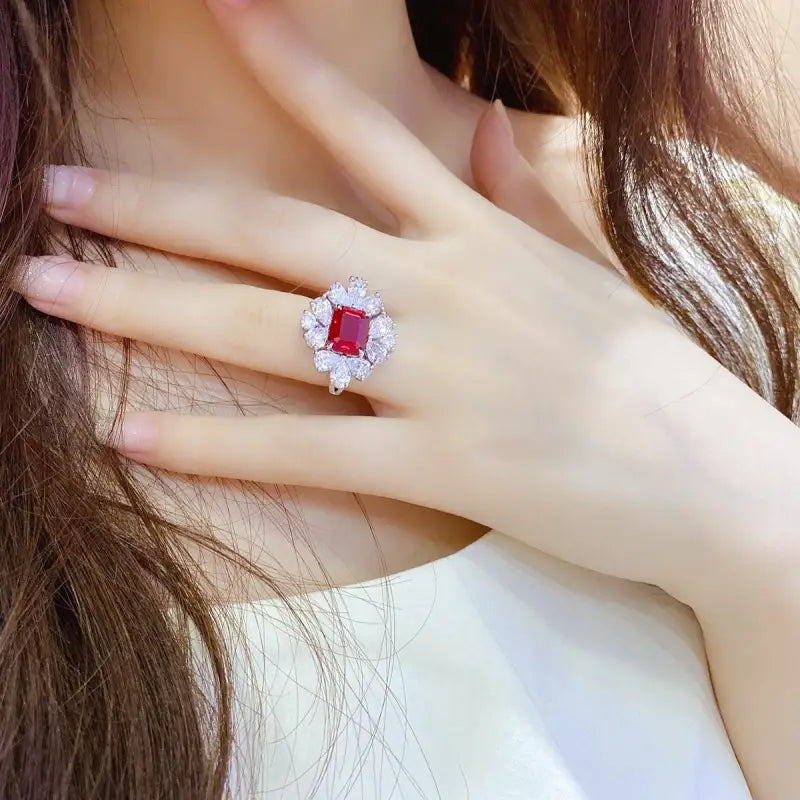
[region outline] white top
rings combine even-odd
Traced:
[[[652,586],[615,579],[561,562],[494,532],[454,555],[392,577],[300,599],[300,619],[291,619],[278,601],[230,606],[238,682],[237,745],[232,783],[234,797],[331,798],[482,800],[751,800],[714,700],[700,630],[691,610]]]

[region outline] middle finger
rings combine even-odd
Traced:
[[[387,287],[392,266],[412,244],[380,232],[339,213],[308,202],[256,190],[212,188],[156,180],[139,175],[79,167],[57,166],[49,170],[48,211],[58,221],[136,244],[194,258],[217,261],[274,277],[294,285],[321,288],[328,287],[331,264],[346,275],[358,271],[355,266],[369,263],[376,286]]]

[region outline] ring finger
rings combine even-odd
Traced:
[[[310,301],[304,296],[239,284],[206,284],[160,278],[140,272],[108,268],[62,257],[45,257],[31,260],[18,289],[34,307],[44,312],[106,333],[197,355],[241,367],[319,385],[328,385],[328,376],[315,370],[313,357],[303,339],[299,320]],[[404,368],[401,358],[392,358],[391,369],[380,368],[364,382],[352,381],[350,391],[396,406],[402,402],[397,388],[405,384],[399,377]]]

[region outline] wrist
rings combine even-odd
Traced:
[[[687,445],[686,471],[698,508],[697,534],[683,570],[678,569],[665,589],[697,611],[732,606],[744,598],[762,594],[768,589],[782,592],[796,582],[800,560],[800,430],[728,371],[720,368],[702,389],[660,411]]]

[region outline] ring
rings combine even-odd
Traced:
[[[349,386],[352,379],[364,381],[376,365],[385,361],[393,350],[396,342],[393,320],[385,312],[380,294],[367,292],[367,281],[353,275],[346,289],[340,282],[334,283],[325,294],[310,301],[310,310],[304,312],[301,323],[307,345],[315,351],[314,362],[317,371],[329,373],[331,394],[339,395]]]

